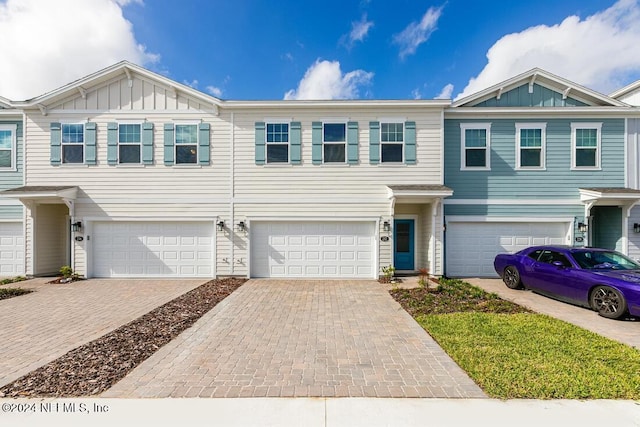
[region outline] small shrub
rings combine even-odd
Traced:
[[[27,280],[27,278],[23,276],[18,276],[11,278],[7,278],[0,280],[0,285],[11,284],[9,283],[14,283]]]
[[[73,270],[70,266],[66,265],[60,268],[59,272],[63,277],[67,279],[72,277],[74,274]]]
[[[419,269],[419,278],[418,283],[422,288],[426,287],[428,279],[429,274],[429,270],[426,268],[423,268]]]

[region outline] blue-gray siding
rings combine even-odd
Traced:
[[[593,187],[624,187],[624,136],[625,128],[623,119],[550,119],[520,120],[516,119],[476,120],[446,119],[445,124],[445,185],[455,190],[452,199],[477,199],[556,198],[577,200],[579,196],[578,188]],[[602,122],[601,170],[571,170],[571,122]],[[461,136],[460,123],[491,122],[490,159],[491,171],[461,171]],[[521,123],[525,122],[546,123],[546,170],[516,170],[516,143],[515,122]]]
[[[563,99],[563,94],[534,83],[532,93],[529,93],[529,85],[525,84],[516,88],[503,93],[500,98],[494,97],[477,104],[474,107],[550,107],[579,106],[586,106],[587,104],[570,97]]]

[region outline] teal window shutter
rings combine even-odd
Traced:
[[[405,164],[416,164],[417,155],[416,152],[416,126],[415,122],[411,121],[407,121],[405,124]]]
[[[174,165],[174,127],[173,123],[164,123],[164,165]]]
[[[50,124],[50,161],[51,165],[61,165],[61,123],[55,122]]]
[[[369,152],[370,164],[378,164],[380,161],[380,123],[376,121],[369,123]]]
[[[107,124],[107,163],[110,165],[117,165],[117,146],[118,124],[113,122]]]
[[[264,165],[265,163],[265,122],[255,122],[255,161],[256,165]]]
[[[96,131],[97,127],[95,122],[88,122],[85,126],[85,151],[86,149],[85,158],[85,163],[89,165],[94,165],[97,163],[96,142]]]
[[[301,122],[290,122],[290,133],[289,137],[290,145],[290,163],[296,165],[301,164]]]
[[[210,123],[200,123],[199,128],[198,149],[199,165],[210,165]]]
[[[358,122],[347,122],[347,156],[348,164],[358,164]]]
[[[142,125],[142,164],[153,164],[153,123],[149,122],[144,122]]]
[[[322,122],[312,122],[312,163],[316,165],[321,164],[322,162]]]

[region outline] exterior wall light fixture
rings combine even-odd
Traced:
[[[246,225],[244,221],[240,221],[237,225],[238,226],[238,230],[242,232],[246,231]]]
[[[390,226],[390,222],[388,221],[384,221],[383,224],[383,228],[385,232],[389,232],[391,228]]]
[[[71,224],[71,230],[74,232],[78,232],[81,230],[82,226],[82,225],[81,221],[78,221]]]
[[[586,223],[580,222],[578,224],[578,231],[583,233],[588,231],[588,225]]]
[[[225,224],[223,220],[221,220],[216,223],[218,231],[224,231]]]

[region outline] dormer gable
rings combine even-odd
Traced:
[[[81,110],[106,111],[125,111],[162,110],[166,111],[185,110],[198,110],[218,114],[218,109],[222,102],[218,99],[159,75],[128,62],[123,61],[48,93],[21,103],[25,107],[38,107],[45,116],[49,111],[56,110],[77,111]]]
[[[524,73],[490,87],[484,90],[453,102],[451,107],[564,107],[615,106],[622,107],[627,105],[625,103],[592,90],[538,68],[535,68]]]
[[[614,92],[609,95],[610,97],[626,103],[633,106],[640,106],[640,80],[638,80]]]

